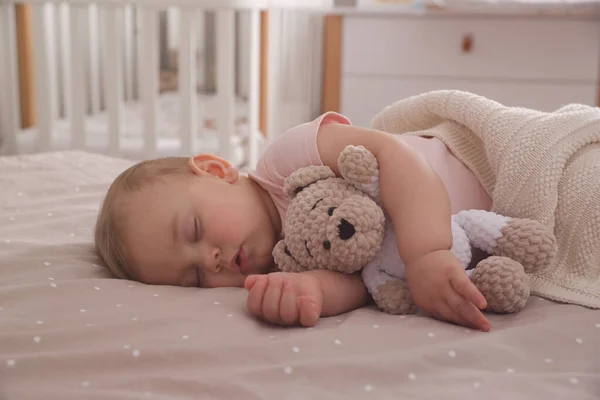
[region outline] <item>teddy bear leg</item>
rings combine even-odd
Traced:
[[[549,265],[556,254],[556,239],[552,231],[543,224],[533,220],[507,217],[491,212],[480,210],[466,210],[458,213],[455,217],[456,221],[463,227],[472,245],[492,255],[508,257],[522,264],[526,273],[533,273]]]
[[[394,278],[389,280],[385,283],[378,286],[377,289],[373,295],[374,300],[379,308],[383,311],[391,314],[402,315],[413,314],[416,310],[416,305],[409,291],[407,284],[400,279]]]
[[[416,305],[409,291],[407,284],[399,277],[390,275],[381,268],[379,264],[375,262],[370,262],[361,272],[363,282],[380,310],[392,314],[397,314],[402,315],[412,313],[416,311]]]
[[[501,230],[502,235],[497,241],[497,246],[493,249],[493,254],[500,256],[508,257],[521,263],[524,268],[526,273],[533,273],[542,269],[549,265],[556,254],[557,250],[557,243],[556,238],[552,231],[545,225],[535,220],[513,218]]]
[[[480,291],[486,299],[488,305],[486,311],[498,313],[514,313],[523,309],[530,294],[530,281],[521,264],[507,257],[491,256],[481,261],[469,274],[470,279]]]

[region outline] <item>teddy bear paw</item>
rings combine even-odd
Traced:
[[[378,190],[379,186],[379,172],[377,158],[368,150],[362,146],[357,146],[349,145],[341,152],[338,161],[338,165],[340,172],[344,179],[348,180],[360,189],[370,194],[370,186]]]
[[[516,218],[510,220],[501,230],[502,236],[498,239],[493,254],[510,258],[522,264],[526,273],[534,273],[549,265],[556,254],[557,248],[557,243],[556,238],[551,230],[543,224],[537,221],[526,219],[520,219]]]
[[[373,297],[378,307],[383,311],[391,314],[402,315],[410,314],[416,312],[416,305],[411,295],[405,282],[399,279],[393,279],[377,287],[377,293],[374,294]]]
[[[481,261],[469,276],[471,280],[487,300],[487,311],[498,313],[512,313],[517,312],[524,308],[530,293],[530,281],[521,264],[507,257],[492,256]]]

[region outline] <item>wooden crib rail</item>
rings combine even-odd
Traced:
[[[336,0],[171,0],[167,1],[163,0],[97,0],[93,1],[89,0],[62,0],[59,2],[74,5],[87,5],[93,3],[100,5],[104,5],[121,6],[133,4],[143,6],[164,8],[169,7],[177,7],[192,8],[198,10],[220,10],[224,9],[247,10],[265,10],[271,8],[298,9],[304,9],[327,10],[333,9]],[[26,1],[20,0],[0,0],[0,5],[4,5],[24,3]],[[48,2],[48,0],[27,0],[26,4],[43,4]]]
[[[98,112],[100,102],[104,103],[108,119],[108,154],[119,156],[121,144],[121,116],[124,88],[124,78],[123,20],[131,6],[117,1],[91,3],[78,1],[60,2],[39,2],[35,1],[27,2],[32,14],[36,121],[37,132],[36,151],[48,151],[53,149],[53,126],[59,114],[59,103],[64,105],[63,113],[70,120],[72,149],[85,149],[87,138],[85,118],[91,98],[92,112]],[[227,159],[232,157],[232,134],[235,130],[235,41],[234,10],[223,6],[247,7],[266,2],[234,1],[218,1],[220,7],[217,11],[217,95],[218,111],[216,117],[219,142],[219,154]],[[157,146],[158,57],[158,8],[145,6],[149,2],[143,1],[137,7],[139,18],[137,23],[140,42],[136,75],[143,111],[143,157],[155,157]],[[196,134],[204,125],[198,123],[196,96],[195,22],[203,8],[218,4],[210,2],[194,2],[194,7],[181,12],[179,64],[179,93],[181,110],[180,127],[181,153],[191,152],[195,144]],[[20,125],[18,121],[17,58],[14,17],[14,8],[10,2],[4,1],[0,5],[0,52],[9,56],[0,61],[0,84],[4,91],[0,95],[0,132],[5,141],[2,145],[3,153],[17,153],[16,140]],[[259,130],[260,50],[260,10],[256,8],[244,10],[250,15],[250,64],[248,72],[250,111],[248,118],[248,162],[254,165],[258,157],[256,139]],[[90,51],[88,44],[91,34],[101,38],[101,55]],[[89,63],[94,56],[91,64],[101,66],[102,79],[95,75],[86,81],[86,73],[96,75],[91,65],[85,70],[84,59]],[[62,48],[57,48],[56,38],[62,34]],[[59,17],[57,25],[50,15]],[[94,26],[93,21],[101,21],[100,26]],[[61,73],[57,80],[57,67]]]
[[[218,139],[218,154],[226,158],[232,158],[234,135],[236,128],[236,73],[235,69],[236,47],[235,14],[242,12],[248,17],[246,42],[250,49],[245,71],[248,114],[245,137],[241,139],[247,147],[246,162],[253,166],[258,158],[257,136],[276,125],[277,112],[276,79],[267,78],[267,69],[276,70],[265,47],[264,36],[272,28],[261,29],[261,10],[278,7],[326,10],[333,1],[311,0],[169,0],[122,0],[29,0],[25,2],[13,0],[0,0],[0,87],[0,136],[4,141],[0,146],[0,152],[12,154],[18,152],[17,144],[19,105],[17,61],[14,15],[14,4],[26,4],[32,15],[36,121],[35,151],[49,151],[55,148],[54,129],[59,117],[68,120],[70,148],[85,150],[90,140],[99,138],[86,131],[87,116],[102,113],[107,116],[105,132],[108,138],[105,153],[122,156],[123,107],[135,91],[142,107],[143,139],[140,151],[144,158],[156,157],[159,136],[157,121],[159,54],[159,13],[165,9],[178,9],[180,22],[178,62],[179,68],[178,94],[180,103],[179,140],[181,154],[191,153],[199,145],[197,132],[201,134],[205,124],[201,122],[202,104],[197,105],[195,53],[197,20],[208,9],[216,14],[216,127]],[[278,42],[274,38],[268,42],[269,49],[276,47]],[[130,46],[134,30],[136,37],[135,51]],[[132,53],[136,61],[132,64]]]
[[[0,134],[4,133],[0,138],[0,148],[5,148],[9,152],[15,153],[17,147],[16,138],[16,133],[20,124],[18,118],[19,113],[18,90],[18,78],[16,52],[16,32],[14,8],[0,5],[0,53],[4,59],[0,61]]]

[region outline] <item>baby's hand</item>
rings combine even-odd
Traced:
[[[320,280],[313,275],[302,273],[292,273],[276,272],[265,275],[252,275],[247,277],[244,286],[248,290],[247,307],[252,314],[268,322],[279,325],[296,325],[300,324],[306,327],[315,326],[321,314],[323,303],[323,291]]]
[[[443,250],[429,253],[407,266],[406,270],[408,286],[417,305],[426,312],[439,319],[485,331],[490,330],[490,323],[478,308],[484,309],[487,305],[484,297],[469,279],[459,261],[450,250]]]

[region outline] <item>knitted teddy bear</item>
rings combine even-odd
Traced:
[[[379,195],[379,172],[376,157],[362,146],[347,146],[340,155],[338,164],[342,178],[338,178],[328,166],[310,166],[299,169],[286,178],[283,191],[291,198],[284,227],[284,238],[277,243],[273,251],[274,260],[281,271],[296,272],[315,269],[328,269],[345,273],[361,272],[364,284],[380,309],[391,314],[408,314],[417,311],[405,281],[405,267],[398,253],[395,234],[390,219],[386,217]],[[524,307],[530,294],[530,283],[527,273],[532,273],[548,265],[556,252],[556,240],[552,232],[542,224],[534,220],[512,218],[481,210],[461,211],[452,216],[453,252],[461,262],[471,280],[487,300],[487,311],[499,313],[517,312]],[[474,248],[485,252],[487,257],[472,266]]]

